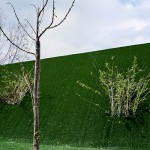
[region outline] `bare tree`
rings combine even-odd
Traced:
[[[28,60],[29,55],[28,55],[24,52],[21,51],[11,43],[8,43],[7,40],[4,35],[0,31],[0,65],[6,64],[10,64],[16,62],[21,62],[25,60]],[[7,18],[0,10],[0,27],[4,29],[5,27],[5,33],[7,30],[7,35],[10,39],[12,41],[21,47],[24,47],[24,49],[28,49],[30,52],[30,48],[32,44],[29,44],[29,39],[27,35],[23,32],[22,33],[22,29],[19,24],[15,25],[17,24],[7,23],[9,24],[8,27],[6,22]],[[27,29],[27,25],[25,24],[24,23],[24,28]]]
[[[48,25],[42,29],[41,24],[43,22],[43,18],[47,7],[48,7],[49,0],[43,0],[43,4],[42,7],[38,7],[33,4],[31,5],[34,7],[36,14],[36,24],[35,28],[27,19],[26,21],[33,32],[34,34],[33,36],[26,30],[22,24],[16,11],[14,7],[11,3],[7,3],[10,4],[13,10],[14,14],[16,18],[20,28],[22,28],[24,32],[29,38],[35,42],[35,46],[36,48],[35,53],[30,52],[20,46],[16,43],[11,40],[11,39],[4,30],[1,25],[0,29],[2,33],[10,43],[19,49],[19,50],[35,56],[35,61],[34,80],[34,84],[32,92],[33,101],[33,105],[34,123],[33,144],[33,146],[34,150],[39,150],[39,97],[40,79],[40,59],[41,61],[40,54],[41,49],[40,44],[40,40],[44,33],[50,29],[56,28],[57,27],[61,25],[66,19],[73,7],[75,2],[75,0],[73,0],[70,7],[63,18],[57,23],[55,24],[56,13],[55,4],[55,0],[52,0],[52,15],[50,19],[51,19]]]
[[[19,50],[20,49],[14,46],[14,45],[10,43],[8,45],[8,43],[4,36],[2,35],[1,34],[0,47],[0,65],[7,64],[9,64],[17,62],[21,62],[29,59],[30,56],[26,53]],[[21,28],[18,28],[20,27],[15,25],[10,25],[8,30],[7,28],[7,35],[9,35],[9,38],[18,45],[25,48],[26,49],[28,49],[30,51],[31,44],[29,44],[29,40],[26,35],[22,32]]]

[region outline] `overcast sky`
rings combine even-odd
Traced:
[[[42,58],[45,58],[85,52],[92,51],[100,50],[117,47],[136,44],[146,43],[150,41],[150,0],[76,0],[75,6],[73,8],[66,21],[60,26],[49,31],[45,34],[41,40],[42,52]],[[22,20],[27,18],[34,24],[35,15],[34,8],[29,4],[34,3],[39,7],[42,0],[0,0],[0,7],[3,9],[3,13],[8,16],[9,19],[14,21],[12,11],[9,5],[4,4],[7,2],[10,2],[14,5],[19,16]],[[56,22],[59,21],[68,9],[71,4],[71,0],[56,0],[56,16],[57,14]],[[46,13],[45,22],[43,23],[43,27],[50,21],[51,11],[51,3],[50,1],[48,13]]]

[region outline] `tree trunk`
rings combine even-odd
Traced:
[[[119,100],[118,105],[118,117],[120,117],[122,112],[121,109],[122,105],[120,96],[119,98],[118,102]]]
[[[111,89],[111,116],[114,117],[115,112],[114,99],[114,90],[112,86]]]
[[[126,106],[125,110],[126,108],[125,116],[128,117],[129,115],[129,108],[130,110],[129,105],[129,100],[130,92],[129,94],[130,90],[130,86],[129,88],[130,84],[129,78],[128,77],[127,86],[128,86],[127,89],[127,93],[126,98],[127,96],[126,101]]]
[[[36,42],[36,58],[35,63],[34,78],[34,85],[33,98],[34,96],[33,101],[33,106],[34,122],[34,126],[33,141],[33,149],[35,150],[39,150],[39,93],[40,77],[40,42],[38,39]]]

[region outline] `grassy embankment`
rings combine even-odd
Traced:
[[[75,55],[42,60],[41,67],[42,67],[41,74],[41,85],[40,108],[40,124],[41,142],[43,149],[55,149],[74,150],[78,149],[70,147],[88,147],[95,147],[96,149],[102,147],[104,148],[109,147],[116,150],[120,148],[123,149],[133,149],[146,150],[150,149],[150,115],[148,111],[150,108],[150,99],[146,101],[140,106],[140,110],[137,117],[126,120],[125,118],[121,119],[113,119],[105,115],[105,110],[109,110],[109,105],[108,98],[104,95],[100,96],[92,93],[80,87],[76,82],[78,80],[89,85],[94,88],[102,90],[95,79],[89,75],[91,71],[96,74],[99,68],[104,69],[104,62],[110,62],[111,56],[115,56],[115,64],[122,70],[124,70],[132,65],[133,57],[137,55],[139,67],[146,67],[146,75],[150,70],[150,44],[142,44],[144,45],[131,46],[108,50]],[[15,149],[20,146],[24,146],[27,150],[32,144],[32,109],[30,96],[28,94],[20,105],[11,106],[1,102],[0,105],[0,149]],[[15,70],[21,67],[19,64],[9,65],[10,70]],[[33,62],[28,62],[23,64],[28,68],[33,67]],[[100,108],[85,101],[85,99],[91,101],[100,105]],[[78,92],[82,97],[76,96]],[[69,145],[62,147],[57,147],[62,145]],[[56,147],[49,147],[54,144]]]

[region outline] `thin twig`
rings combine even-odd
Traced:
[[[25,33],[33,40],[35,41],[35,40],[27,31],[23,26],[21,23],[19,18],[13,5],[11,5],[13,4],[9,2],[9,3],[6,4],[10,4],[12,8],[16,18],[19,24],[22,28]]]
[[[33,27],[30,22],[26,19],[25,20],[29,25],[35,34],[36,34],[36,33]]]
[[[95,106],[100,108],[101,110],[105,110],[101,107],[100,106],[100,104],[97,104],[84,98],[78,93],[75,94],[82,99],[82,100],[91,104]]]
[[[38,9],[37,8],[34,4],[29,4],[34,7],[36,11],[36,13],[38,13]]]
[[[28,75],[26,77],[28,78],[25,78],[27,84],[30,91],[32,102],[33,103],[34,96],[33,93],[33,87],[32,87],[30,79],[29,74],[25,74]]]

